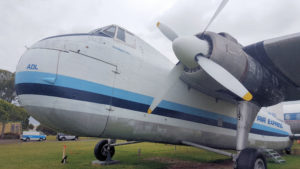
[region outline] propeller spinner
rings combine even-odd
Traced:
[[[209,51],[209,45],[206,40],[202,40],[194,36],[178,36],[172,29],[167,26],[163,24],[158,22],[157,26],[160,30],[168,39],[172,41],[172,47],[174,52],[176,56],[183,65],[189,68],[194,68],[199,66],[208,74],[223,86],[244,100],[249,101],[253,98],[249,91],[245,88],[241,82],[237,79],[229,72],[221,66],[213,61],[205,57]],[[166,79],[168,85],[169,84],[167,88],[157,96],[154,99],[148,110],[148,114],[152,112],[162,100],[167,92],[169,91],[176,79],[178,79],[181,74],[183,69],[181,64],[177,64],[171,71]],[[212,18],[204,30],[204,32],[224,7],[229,0],[223,0],[216,11]]]

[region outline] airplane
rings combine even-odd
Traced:
[[[293,134],[300,134],[300,116],[299,101],[291,101],[293,102],[288,102],[277,104],[277,105],[266,108],[266,112],[267,111],[273,115],[273,116],[289,125]]]
[[[32,45],[20,58],[16,71],[15,87],[21,105],[29,111],[31,115],[42,123],[52,128],[61,130],[80,136],[98,137],[111,139],[101,141],[95,146],[94,153],[97,160],[104,161],[111,158],[115,152],[114,146],[119,146],[113,139],[123,139],[129,141],[123,144],[131,144],[141,141],[186,145],[197,147],[232,157],[234,161],[234,167],[240,169],[267,168],[266,160],[261,149],[289,150],[295,138],[291,131],[290,126],[264,111],[258,112],[263,107],[270,106],[285,101],[299,100],[300,69],[298,69],[299,55],[300,33],[262,41],[243,47],[236,39],[227,33],[217,33],[206,30],[228,1],[223,0],[203,32],[188,36],[177,35],[171,28],[162,23],[157,22],[157,27],[172,43],[173,50],[179,62],[175,65],[163,55],[137,36],[119,25],[110,25],[87,33],[67,34],[48,37],[41,40]],[[226,149],[236,150],[237,153],[228,153]]]

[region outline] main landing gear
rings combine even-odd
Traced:
[[[237,144],[236,148],[238,152],[238,153],[234,159],[235,163],[235,168],[240,169],[267,169],[267,165],[266,160],[263,154],[260,150],[252,148],[247,148],[248,144],[248,136],[252,125],[260,108],[256,105],[250,102],[242,101],[243,102],[239,102],[237,116],[237,122],[238,120],[237,129]]]
[[[266,160],[262,152],[256,149],[252,148],[247,148],[243,150],[238,154],[235,154],[225,151],[201,145],[186,141],[182,141],[182,144],[191,146],[202,149],[220,154],[233,158],[233,159],[235,163],[234,168],[239,169],[266,169],[267,165],[266,164]]]
[[[252,148],[246,148],[240,152],[236,161],[236,168],[239,169],[266,169],[267,167],[266,160],[263,154],[263,153],[256,149]]]
[[[250,131],[252,125],[258,112],[259,112],[260,107],[252,103],[243,101],[239,103],[237,115],[238,124],[237,127],[237,147],[236,145],[237,154],[230,153],[226,151],[220,150],[186,141],[182,141],[182,144],[193,146],[197,148],[203,149],[224,155],[233,158],[234,164],[234,168],[237,169],[267,169],[267,165],[266,160],[262,152],[258,149],[251,148],[247,148],[248,144],[248,135]]]

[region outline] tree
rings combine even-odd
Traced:
[[[0,68],[0,94],[1,92],[0,98],[9,102],[11,102],[16,96],[15,90],[14,86],[15,74],[5,70],[1,70]]]
[[[3,127],[1,133],[3,139],[5,128],[5,124],[10,121],[19,121],[22,123],[22,127],[23,129],[27,129],[29,124],[29,115],[26,111],[26,110],[20,107],[14,106],[16,105],[11,104],[4,100],[0,99],[0,122],[1,122]]]
[[[9,116],[7,109],[7,106],[6,104],[4,105],[0,108],[0,120],[2,124],[1,138],[2,138],[3,140],[4,136],[5,127],[7,120],[8,122]]]

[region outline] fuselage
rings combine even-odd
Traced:
[[[145,141],[179,144],[183,141],[188,141],[217,148],[236,149],[236,124],[237,104],[217,99],[192,88],[181,80],[175,84],[164,99],[152,113],[148,115],[147,110],[153,99],[164,86],[163,82],[173,65],[168,59],[139,38],[131,34],[132,38],[130,42],[119,40],[116,35],[111,37],[105,34],[75,34],[63,35],[46,38],[38,42],[28,49],[21,58],[17,67],[16,78],[16,88],[21,104],[37,119],[48,126],[82,136],[105,137],[130,140]],[[281,149],[289,147],[291,143],[289,136],[291,134],[289,126],[274,117],[266,112],[262,111],[258,115],[252,127],[249,137],[249,146],[254,147]]]

